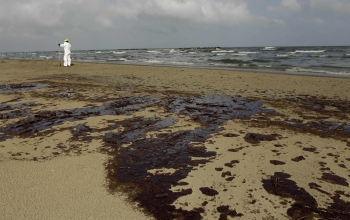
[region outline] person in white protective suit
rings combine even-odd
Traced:
[[[68,41],[68,39],[65,39],[63,44],[58,44],[59,46],[64,48],[64,65],[65,67],[70,66],[71,66],[71,58],[70,56],[71,52],[70,48],[71,50],[71,45]]]

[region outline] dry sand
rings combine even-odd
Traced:
[[[233,218],[248,219],[328,218],[349,219],[350,203],[350,78],[342,78],[243,72],[235,71],[146,66],[76,63],[71,67],[60,67],[58,62],[44,61],[5,61],[0,61],[0,111],[1,120],[0,141],[0,219],[150,219],[154,216],[159,219],[178,218],[229,219]],[[227,100],[240,104],[235,110],[245,112],[251,110],[252,117],[239,118],[233,117],[227,119],[232,109],[227,108]],[[174,103],[185,106],[179,113]],[[36,89],[30,85],[38,85],[47,85]],[[183,152],[174,150],[181,145]],[[201,95],[207,99],[203,100],[196,99]]]

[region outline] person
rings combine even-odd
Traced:
[[[58,44],[59,46],[64,48],[64,65],[65,67],[70,66],[71,66],[71,59],[70,55],[71,53],[70,48],[71,50],[71,45],[68,40],[69,39],[65,39],[63,44]]]

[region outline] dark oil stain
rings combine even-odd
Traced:
[[[183,218],[184,213],[179,210],[173,211],[172,203],[179,197],[192,193],[191,189],[185,190],[181,192],[172,192],[170,187],[187,176],[192,169],[200,164],[207,163],[209,159],[195,160],[190,159],[194,157],[209,158],[217,154],[214,152],[209,152],[203,147],[195,147],[193,143],[204,143],[214,134],[222,131],[221,125],[227,120],[237,118],[248,119],[253,115],[262,112],[275,112],[259,108],[262,102],[253,102],[240,98],[234,98],[229,96],[209,95],[195,97],[172,97],[165,101],[161,102],[168,110],[176,114],[188,115],[193,120],[201,123],[203,126],[190,131],[180,131],[160,134],[155,138],[146,138],[144,133],[154,130],[160,130],[158,126],[146,125],[145,120],[133,121],[125,120],[121,126],[124,128],[122,132],[111,132],[105,134],[105,143],[114,149],[114,159],[110,161],[109,176],[111,183],[110,188],[116,187],[127,184],[134,186],[131,190],[138,189],[135,199],[140,205],[148,210],[158,219],[164,219]],[[176,169],[176,172],[170,175],[163,175],[159,174],[151,175],[146,171],[157,168],[171,168]],[[208,187],[202,187],[200,190],[207,195],[217,195],[217,191]],[[131,144],[127,147],[121,147],[126,143]],[[239,162],[233,160],[233,164]]]
[[[17,92],[33,90],[42,88],[50,86],[47,84],[42,84],[38,83],[36,84],[1,84],[0,87],[0,94],[5,94]]]
[[[237,119],[250,119],[252,115],[260,113],[268,113],[272,114],[277,113],[273,110],[263,109],[261,108],[262,102],[260,101],[249,101],[243,98],[237,98],[225,95],[204,95],[197,97],[173,97],[166,101],[165,106],[172,112],[179,114],[184,114],[190,116],[191,120],[197,121],[205,125],[219,125],[228,120],[236,118]]]
[[[240,162],[237,160],[232,160],[231,162],[223,164],[226,166],[231,168],[235,166],[233,165]]]
[[[285,162],[276,160],[270,160],[270,163],[274,165],[282,165],[287,164]]]
[[[217,206],[217,210],[220,214],[221,212],[219,220],[220,219],[229,219],[227,218],[228,216],[233,217],[241,217],[244,215],[241,213],[237,213],[237,211],[236,210],[232,210],[229,205],[223,205],[218,207]]]
[[[262,134],[252,133],[247,133],[244,138],[246,142],[253,144],[258,144],[262,141],[271,141],[276,140],[278,139],[276,138],[281,136],[277,134],[264,135]]]
[[[338,166],[346,169],[347,168],[345,164],[338,164]]]
[[[230,163],[225,163],[224,165],[231,168],[234,166]]]
[[[323,173],[321,179],[323,180],[331,183],[340,185],[345,186],[349,186],[349,185],[346,179],[341,177],[334,174],[327,173]]]
[[[275,125],[283,129],[295,130],[299,132],[315,134],[321,137],[331,137],[341,139],[345,139],[350,138],[350,124],[343,123],[339,123],[334,121],[327,121],[331,118],[336,118],[336,119],[349,121],[350,105],[348,101],[345,101],[330,99],[323,97],[306,97],[298,96],[292,101],[296,108],[301,108],[307,111],[300,111],[299,117],[310,122],[306,123],[301,120],[286,119],[285,121],[269,121],[268,125]],[[283,100],[274,100],[270,102],[267,102],[273,106],[282,107],[286,104]],[[311,111],[315,111],[314,106],[322,107],[316,109],[318,116],[314,116],[310,117],[306,114]],[[255,122],[258,126],[267,123],[265,122],[259,121]],[[323,107],[329,106],[337,110],[327,110]]]
[[[238,148],[232,149],[228,149],[229,152],[237,152],[245,148],[246,147],[240,147]]]
[[[230,177],[229,177],[224,180],[228,181],[231,181],[236,177],[234,176]]]
[[[314,152],[318,149],[311,147],[309,148],[302,148],[303,151]]]
[[[161,129],[169,128],[175,124],[178,120],[171,117],[164,118],[152,117],[148,118],[138,117],[131,118],[120,121],[108,121],[109,127],[100,130],[88,127],[84,124],[79,124],[70,129],[72,140],[84,140],[89,141],[100,137],[90,136],[91,132],[103,132],[106,151],[110,153],[112,157],[106,166],[110,191],[121,190],[128,193],[132,199],[136,201],[157,219],[201,219],[204,209],[196,208],[190,211],[175,208],[172,203],[181,197],[192,193],[192,189],[188,188],[175,192],[171,191],[172,186],[188,186],[188,183],[181,181],[196,167],[209,161],[212,157],[216,156],[216,152],[209,151],[203,146],[198,147],[192,143],[208,143],[212,135],[223,131],[222,125],[228,120],[235,119],[249,120],[253,115],[263,113],[272,115],[277,114],[274,110],[261,108],[262,101],[252,101],[239,97],[238,98],[224,95],[211,95],[176,97],[170,92],[166,98],[160,99],[151,96],[110,99],[99,98],[99,100],[107,100],[112,102],[97,106],[90,106],[85,108],[50,111],[29,112],[12,116],[23,118],[1,128],[0,140],[6,140],[14,136],[25,137],[47,135],[54,126],[59,125],[67,121],[79,121],[90,117],[108,115],[130,115],[149,106],[165,107],[168,112],[189,116],[193,121],[199,122],[202,126],[192,130],[185,130],[173,132],[169,129],[168,133],[160,133],[151,138],[147,136],[147,132],[155,132]],[[312,124],[306,125],[332,133],[350,134],[350,126],[324,122],[320,124]],[[257,143],[275,140],[281,136],[274,134],[270,135],[252,134],[247,134],[245,138],[247,142]],[[308,194],[292,183],[283,175],[276,174],[282,181],[282,185],[287,184],[286,191],[291,184],[295,196],[286,194],[285,196],[299,197],[298,193],[304,196]],[[0,91],[8,92],[27,91],[24,89],[36,89],[41,87],[32,85],[19,85],[9,89],[8,85],[0,87]],[[173,174],[151,173],[147,172],[152,169],[171,169],[177,170]],[[211,195],[219,193],[215,190],[208,187],[201,187],[201,191]],[[274,192],[282,193],[284,188],[273,186]],[[305,125],[296,121],[293,126],[304,129]],[[306,204],[311,207],[316,207],[307,196]],[[23,110],[23,106],[5,110],[10,111]],[[237,152],[245,147],[229,149],[230,152]],[[66,146],[60,145],[56,148],[63,151],[67,150]],[[279,122],[281,127],[288,126],[288,122]],[[234,177],[225,175],[226,181],[231,181]],[[11,106],[3,103],[1,106],[5,109]],[[236,137],[236,134],[226,134],[227,137]],[[262,120],[266,123],[275,124],[270,120]],[[343,204],[335,197],[335,203]],[[114,131],[118,128],[122,128],[119,133]],[[281,180],[274,180],[276,186]],[[229,213],[224,212],[220,213],[227,216]],[[301,210],[311,210],[305,207]],[[32,160],[38,160],[35,156]],[[25,107],[30,109],[31,105]],[[292,210],[292,214],[297,212]]]
[[[32,111],[28,108],[26,107],[30,107],[37,106],[34,101],[28,101],[30,102],[26,102],[14,104],[0,104],[0,119],[10,119],[28,116],[28,115],[32,114]],[[5,113],[1,113],[1,112],[6,111]]]
[[[280,172],[276,172],[270,179],[266,179],[262,180],[264,189],[268,192],[274,195],[279,196],[283,198],[292,198],[296,202],[287,211],[288,216],[294,219],[303,218],[307,219],[309,217],[313,216],[313,212],[303,206],[315,208],[317,207],[317,203],[315,199],[307,192],[306,192],[304,188],[298,187],[296,183],[290,179],[291,175],[284,173]],[[300,204],[298,205],[295,204]]]
[[[155,103],[157,99],[152,97],[134,97],[124,98],[118,99],[114,102],[102,105],[98,107],[88,107],[80,109],[73,109],[53,111],[41,111],[34,115],[31,115],[19,121],[1,128],[1,130],[3,133],[2,138],[10,137],[12,135],[27,137],[39,132],[53,127],[62,124],[67,121],[73,121],[82,120],[92,116],[115,115],[123,114],[128,115],[135,111],[141,110],[143,106]]]
[[[327,195],[331,195],[331,194],[321,189],[322,187],[319,185],[315,183],[310,183],[308,184],[311,189],[314,189],[322,193]]]
[[[241,135],[230,133],[226,133],[221,136],[228,137],[237,137]]]
[[[302,156],[300,156],[290,159],[295,162],[298,162],[304,160],[306,159]]]
[[[204,195],[211,196],[215,196],[219,194],[217,191],[208,187],[201,187],[200,190]]]
[[[329,207],[325,208],[319,208],[317,202],[305,189],[298,186],[294,181],[290,180],[291,175],[284,173],[280,172],[276,172],[270,179],[266,179],[262,180],[264,189],[268,192],[274,195],[279,196],[282,198],[292,198],[295,202],[287,211],[288,216],[294,219],[319,219],[317,218],[326,219],[349,219],[350,215],[350,203],[344,201],[340,198],[340,194],[345,194],[342,192],[337,192],[332,198],[333,202]],[[311,189],[315,189],[327,195],[330,193],[321,190],[319,185],[315,183],[310,183],[309,186]]]
[[[232,176],[231,172],[229,171],[225,171],[227,172],[222,172],[221,177],[225,177],[224,178],[227,176]]]
[[[321,162],[323,161],[319,162],[319,165],[322,167],[326,167],[324,166],[328,163],[324,162]]]

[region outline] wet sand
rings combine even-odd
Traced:
[[[77,63],[67,68],[59,66],[59,62],[43,61],[16,61],[2,60],[0,64],[0,114],[1,118],[0,143],[0,184],[0,215],[5,219],[134,219],[275,219],[350,218],[350,196],[349,192],[350,172],[350,79],[346,78],[243,72],[236,71],[147,66]]]

